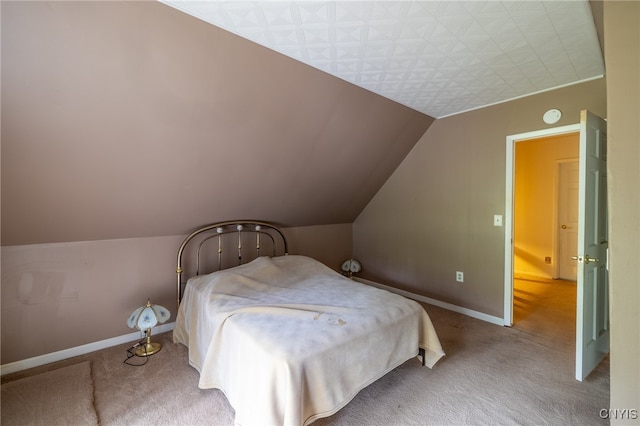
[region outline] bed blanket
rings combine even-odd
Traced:
[[[261,257],[247,264],[189,280],[178,312],[173,340],[188,347],[189,363],[200,372],[199,387],[222,389],[235,411],[235,422],[239,425],[305,425],[319,418],[332,415],[349,402],[360,390],[409,359],[417,355],[419,346],[425,350],[426,366],[431,367],[444,353],[428,315],[418,303],[387,291],[355,282],[341,275],[319,262],[304,256],[289,255],[275,258]]]

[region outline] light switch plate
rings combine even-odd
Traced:
[[[501,215],[494,215],[493,225],[497,227],[499,227],[503,226],[503,216]]]

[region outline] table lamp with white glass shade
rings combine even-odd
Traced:
[[[360,262],[355,259],[348,259],[342,264],[341,268],[344,274],[350,278],[351,278],[354,273],[356,273],[360,272],[362,268]]]
[[[153,304],[148,300],[146,304],[136,309],[130,316],[127,323],[130,328],[136,328],[145,332],[146,336],[145,343],[140,345],[135,351],[135,355],[141,357],[153,355],[161,350],[161,343],[151,343],[151,328],[157,324],[166,322],[170,318],[170,313],[168,309],[162,306]]]

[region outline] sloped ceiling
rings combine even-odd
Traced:
[[[197,1],[163,0],[166,4],[354,84],[436,118],[442,117],[603,76],[604,64],[590,5],[587,0],[528,1],[406,1]]]
[[[1,167],[2,245],[13,245],[157,236],[185,234],[201,224],[230,219],[258,219],[274,221],[288,227],[352,222],[432,123],[433,118],[157,2],[1,2],[2,82],[2,146]]]
[[[159,2],[35,2],[1,2],[2,81],[1,166],[2,245],[14,245],[184,234],[200,224],[221,220],[255,218],[292,226],[350,223],[354,220],[436,118],[603,75],[602,59],[587,2],[446,2],[170,2],[180,10]]]

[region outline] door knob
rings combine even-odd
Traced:
[[[599,262],[599,259],[597,258],[591,258],[587,255],[585,255],[584,258],[581,256],[572,256],[571,259],[576,260],[580,263],[584,263],[583,262],[586,264],[590,263],[594,263]]]
[[[567,229],[567,225],[562,225],[561,228],[563,229]]]

